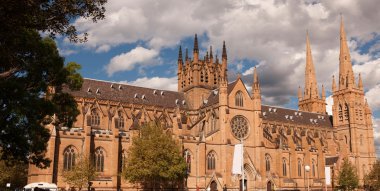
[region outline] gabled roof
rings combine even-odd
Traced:
[[[94,98],[101,100],[108,100],[120,102],[125,103],[138,104],[152,106],[156,106],[166,108],[174,108],[179,107],[182,109],[188,109],[186,102],[182,102],[185,100],[184,94],[182,92],[178,92],[154,89],[129,85],[125,84],[112,82],[102,81],[90,79],[84,79],[82,87],[79,91],[71,91],[68,87],[64,87],[63,91],[69,93],[75,97]]]
[[[279,107],[272,106],[262,105],[261,109],[262,115],[262,119],[265,121],[274,121],[284,123],[288,123],[297,125],[298,124],[314,126],[319,127],[331,128],[333,127],[332,122],[329,115],[325,114],[314,113],[296,110],[292,109],[288,109]]]
[[[213,105],[217,103],[219,103],[219,88],[212,90],[208,98],[207,99],[207,104],[203,105],[202,108],[207,107]],[[236,81],[232,82],[227,85],[227,94],[231,94],[230,93],[234,88],[237,83],[237,79]]]

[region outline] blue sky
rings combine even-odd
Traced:
[[[177,63],[178,47],[182,45],[183,51],[188,47],[190,57],[192,54],[194,33],[198,34],[202,58],[211,44],[215,54],[221,55],[222,42],[226,41],[228,56],[229,81],[235,80],[238,73],[242,74],[247,86],[251,84],[253,67],[257,65],[262,91],[262,99],[265,104],[297,108],[297,87],[304,84],[305,50],[306,30],[309,32],[314,63],[319,86],[324,85],[327,91],[327,103],[331,105],[331,88],[332,76],[338,74],[339,36],[340,14],[343,15],[346,32],[353,62],[353,68],[356,76],[361,73],[365,89],[365,95],[372,109],[378,157],[380,154],[380,99],[376,99],[380,96],[380,25],[377,24],[380,17],[376,0],[339,0],[331,1],[309,0],[268,0],[264,1],[252,0],[195,0],[191,1],[173,0],[108,0],[105,19],[97,23],[79,18],[73,22],[81,33],[87,32],[89,36],[88,42],[83,44],[71,44],[64,38],[56,39],[62,56],[66,56],[66,62],[74,61],[82,65],[81,75],[88,78],[128,83],[134,85],[172,90],[177,89]]]

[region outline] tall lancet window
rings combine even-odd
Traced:
[[[312,176],[315,177],[317,168],[316,167],[316,163],[314,159],[312,161]]]
[[[104,172],[104,167],[105,151],[101,148],[97,148],[95,151],[94,155],[94,159],[95,169],[97,172]]]
[[[88,122],[88,125],[94,127],[99,127],[100,125],[100,117],[97,111],[97,109],[93,109],[92,108],[91,113],[89,120],[90,119]]]
[[[301,159],[298,159],[298,176],[301,177],[302,175],[302,163]]]
[[[207,169],[210,170],[215,170],[216,162],[216,153],[213,151],[212,151],[208,153],[207,158]]]
[[[345,104],[344,111],[344,118],[347,122],[349,118],[349,108],[347,104]]]
[[[269,172],[271,168],[271,163],[270,165],[271,160],[270,162],[271,158],[269,154],[266,154],[265,157],[266,171]]]
[[[75,165],[76,154],[75,149],[73,146],[68,146],[64,151],[64,170],[72,170]]]
[[[184,153],[184,157],[187,165],[187,174],[190,174],[191,172],[191,155],[190,151],[186,149]]]
[[[125,123],[123,115],[124,114],[120,111],[118,111],[118,116],[119,117],[115,118],[115,127],[119,129],[123,129],[124,127],[124,123]]]
[[[339,104],[339,108],[337,109],[339,109],[338,113],[339,121],[342,122],[343,120],[343,114],[342,105]]]
[[[243,107],[243,95],[241,91],[238,91],[235,96],[235,105],[241,107]]]
[[[283,171],[283,175],[284,177],[287,176],[287,167],[286,160],[287,159],[283,158],[282,163]]]

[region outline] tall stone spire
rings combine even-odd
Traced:
[[[182,50],[181,46],[180,45],[179,49],[178,58],[178,73],[182,72],[183,66]]]
[[[320,98],[320,96],[318,92],[318,88],[317,83],[315,71],[311,50],[308,32],[307,31],[306,40],[306,58],[305,77],[305,81],[304,94],[302,98],[302,95],[300,87],[299,89],[298,96],[298,100],[299,110],[304,111],[320,113],[326,113],[326,108],[325,97]],[[324,94],[323,91],[322,94]]]
[[[332,81],[332,91],[335,92],[336,90],[336,86],[335,77],[333,74]]]
[[[178,61],[182,61],[182,52],[181,45],[179,48]]]
[[[226,59],[227,61],[227,53],[226,48],[225,41],[223,41],[223,46],[222,59]]]
[[[298,91],[298,100],[301,101],[302,99],[302,93],[301,86],[299,86]]]
[[[306,59],[305,78],[305,82],[304,97],[307,98],[314,98],[319,96],[318,91],[316,78],[314,65],[313,62],[310,44],[308,32],[307,31],[306,40]]]
[[[256,67],[255,66],[253,76],[252,93],[252,97],[253,95],[252,99],[261,100],[261,92],[260,87],[257,71]],[[261,101],[260,102],[260,107],[261,105]]]
[[[361,75],[359,72],[359,75],[358,79],[359,77],[358,82],[358,88],[361,90],[363,90],[363,84],[361,76]]]
[[[323,84],[322,85],[322,100],[325,100],[326,98],[325,88]]]
[[[222,60],[222,68],[221,75],[223,79],[221,79],[227,81],[227,53],[226,48],[225,41],[223,41],[223,45]]]
[[[193,55],[193,59],[195,63],[197,63],[199,59],[199,54],[198,41],[197,34],[195,34],[194,42]]]
[[[346,34],[344,29],[344,25],[343,18],[341,15],[340,34],[340,46],[339,65],[339,89],[343,89],[354,84],[354,76],[351,61],[350,52],[347,43]]]

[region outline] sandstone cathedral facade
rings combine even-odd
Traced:
[[[365,99],[362,80],[360,75],[355,79],[345,33],[342,21],[340,32],[340,55],[336,65],[339,66],[339,76],[332,80],[333,109],[330,117],[326,112],[326,96],[324,86],[319,92],[308,36],[306,42],[305,86],[298,91],[299,110],[290,109],[262,104],[259,77],[255,68],[252,79],[252,89],[249,93],[239,75],[233,83],[227,81],[227,50],[224,42],[221,60],[213,54],[211,46],[204,58],[200,59],[197,36],[194,40],[193,58],[189,57],[187,49],[184,58],[180,46],[178,61],[178,92],[167,91],[89,79],[85,79],[81,91],[71,91],[78,104],[80,113],[73,128],[58,127],[51,124],[47,126],[51,132],[46,155],[53,161],[48,169],[39,169],[33,166],[29,167],[28,182],[52,182],[63,188],[69,187],[62,179],[62,170],[69,170],[74,166],[79,154],[92,155],[99,175],[93,182],[94,190],[137,190],[142,188],[138,185],[129,183],[120,176],[121,166],[128,157],[128,149],[139,124],[155,120],[159,121],[170,130],[181,145],[188,164],[188,175],[185,187],[193,191],[208,188],[213,191],[226,189],[231,190],[240,190],[241,182],[245,183],[245,190],[305,190],[309,187],[314,190],[321,190],[325,188],[325,166],[332,169],[332,179],[336,181],[336,176],[343,158],[347,158],[355,165],[361,182],[375,160],[374,136],[371,111]],[[243,154],[244,177],[232,174],[234,146],[244,140]],[[310,170],[306,171],[304,166],[309,166]],[[327,188],[332,189],[333,184]]]

